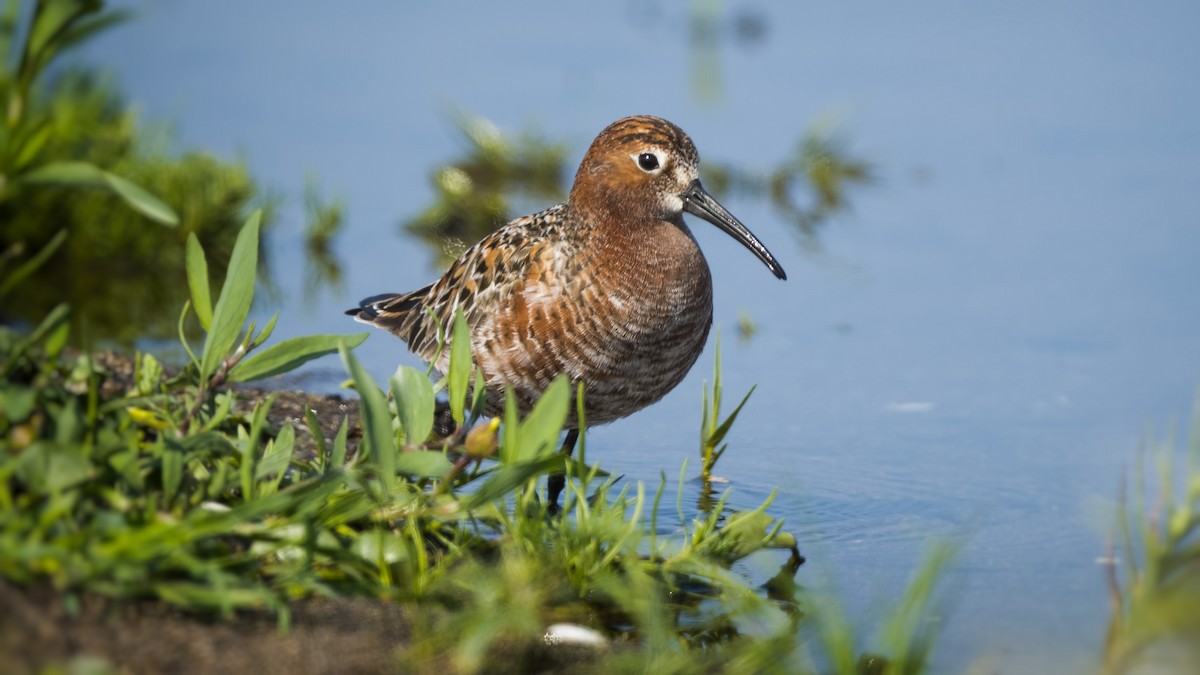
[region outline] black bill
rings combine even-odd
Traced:
[[[753,252],[771,271],[778,279],[785,280],[787,275],[780,264],[765,246],[735,217],[702,188],[701,181],[694,180],[682,196],[684,210],[715,225],[733,237]]]

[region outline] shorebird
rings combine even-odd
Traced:
[[[389,330],[442,373],[446,373],[450,349],[438,350],[438,334],[449,335],[456,309],[461,307],[470,331],[472,357],[485,378],[485,414],[501,415],[506,391],[512,391],[523,415],[555,377],[565,374],[584,385],[585,422],[600,425],[629,415],[661,399],[682,380],[703,350],[713,317],[711,274],[706,259],[682,217],[685,211],[716,225],[752,251],[779,280],[787,279],[781,265],[753,233],[703,189],[698,174],[698,154],[692,140],[675,124],[654,116],[634,116],[615,121],[599,134],[583,157],[567,202],[509,222],[465,251],[438,280],[415,291],[371,296],[347,312],[359,321]],[[572,405],[563,450],[569,455],[577,439],[579,423]],[[551,476],[548,498],[553,506],[564,483],[562,476]]]

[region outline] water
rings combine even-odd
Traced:
[[[110,66],[146,118],[175,120],[181,144],[245,157],[259,180],[287,195],[271,245],[283,311],[276,337],[357,330],[340,312],[370,293],[417,288],[436,276],[428,250],[398,234],[398,223],[429,203],[429,171],[462,150],[446,114],[459,108],[488,117],[507,130],[536,129],[571,143],[574,163],[600,128],[622,115],[651,112],[676,121],[694,137],[702,156],[765,170],[782,161],[806,124],[835,111],[856,151],[878,165],[878,183],[855,194],[852,214],[821,232],[821,253],[811,254],[768,206],[744,198],[726,204],[770,246],[790,275],[780,284],[745,249],[701,222],[693,226],[714,270],[727,400],[758,384],[717,471],[730,480],[734,508],[751,508],[778,486],[774,512],[785,516],[812,561],[798,573],[802,584],[836,579],[852,614],[867,626],[877,601],[897,593],[931,535],[964,538],[964,556],[949,580],[957,598],[937,653],[938,669],[955,673],[981,658],[1001,672],[1058,672],[1095,663],[1108,610],[1101,567],[1110,504],[1143,432],[1185,414],[1200,382],[1200,207],[1200,99],[1195,4],[1032,3],[801,6],[720,7],[715,53],[689,42],[690,10],[648,1],[584,7],[544,3],[521,13],[481,3],[474,6],[257,2],[222,12],[196,1],[148,4],[139,18],[86,48],[87,59]],[[711,343],[692,375],[660,405],[591,434],[590,454],[630,480],[656,481],[660,469],[672,476],[695,453],[702,381],[711,377]],[[347,204],[347,230],[336,245],[347,272],[343,286],[303,296],[301,189],[309,173]],[[380,333],[357,352],[379,379],[413,358]],[[332,358],[305,371],[304,385],[329,389],[343,376]],[[753,317],[759,332],[743,344],[734,331],[741,312]],[[699,81],[696,68],[715,65],[719,76]]]

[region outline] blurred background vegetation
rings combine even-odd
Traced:
[[[141,338],[160,338],[174,333],[178,308],[184,299],[179,284],[187,235],[194,233],[206,247],[227,253],[259,192],[245,166],[200,151],[173,152],[168,128],[140,122],[113,82],[87,67],[60,65],[62,53],[128,17],[123,13],[102,10],[102,3],[71,0],[38,2],[22,11],[21,2],[9,0],[0,23],[0,44],[8,57],[0,62],[0,99],[6,103],[0,138],[0,250],[5,265],[14,265],[45,249],[63,231],[68,236],[15,295],[5,298],[0,317],[34,324],[60,301],[72,304],[76,325],[87,327],[81,334],[125,344]],[[76,169],[82,166],[98,168],[104,179],[127,181],[154,195],[176,213],[177,225],[158,226],[144,209],[132,208],[124,193],[92,175],[46,177],[46,169]],[[218,266],[212,271],[218,280],[225,272]]]

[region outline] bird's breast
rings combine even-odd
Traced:
[[[702,254],[687,228],[670,224],[657,232],[646,232],[649,236],[609,241],[561,256],[546,255],[546,269],[533,271],[505,314],[497,317],[491,336],[475,354],[490,383],[513,391],[525,409],[556,376],[566,373],[573,382],[583,382],[589,423],[604,423],[630,414],[661,398],[682,380],[704,347],[712,316],[711,274]]]

